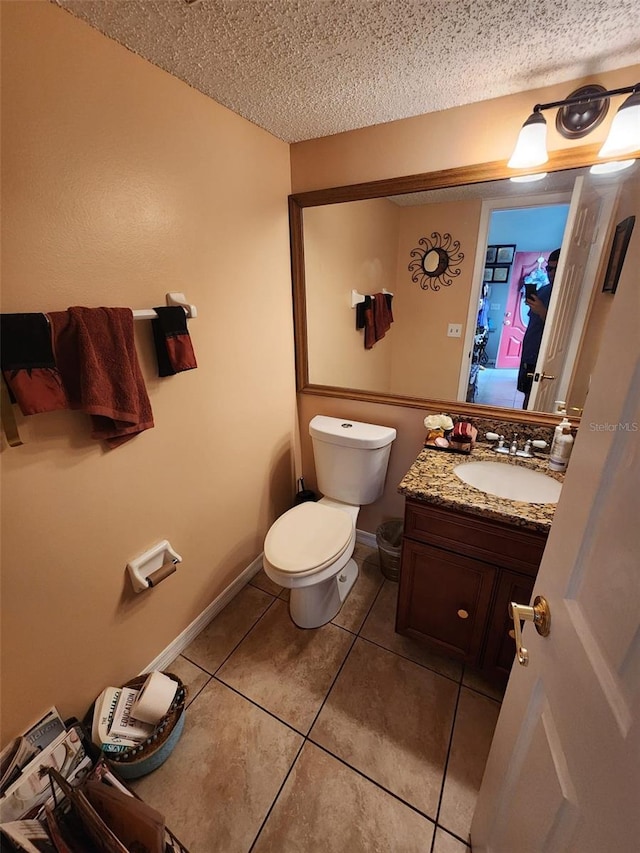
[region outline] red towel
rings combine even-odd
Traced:
[[[374,295],[374,329],[375,341],[381,340],[389,329],[393,320],[390,304],[389,295],[380,292]]]
[[[9,389],[11,402],[19,403],[22,414],[28,415],[68,408],[68,404],[60,375],[55,363],[52,346],[52,337],[49,321],[44,313],[16,313],[0,315],[0,361],[5,381]]]
[[[56,362],[64,383],[71,409],[78,409],[91,415],[93,427],[92,437],[106,442],[109,447],[116,447],[143,431],[154,426],[151,407],[138,361],[134,343],[133,314],[130,308],[97,308],[71,307],[66,311],[50,313]]]

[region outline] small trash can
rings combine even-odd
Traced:
[[[392,519],[383,523],[377,528],[376,535],[376,540],[379,553],[380,567],[383,574],[388,580],[398,581],[399,577],[401,545],[403,532],[403,519]]]

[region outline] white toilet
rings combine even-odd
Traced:
[[[358,566],[351,556],[355,548],[357,516],[361,505],[372,503],[380,497],[383,491],[391,445],[396,436],[396,429],[324,416],[315,416],[308,425],[312,439],[318,487],[324,496],[319,502],[305,502],[286,512],[273,523],[265,539],[263,564],[266,575],[282,587],[290,588],[290,614],[293,621],[301,628],[315,628],[327,623],[336,615],[358,576]]]

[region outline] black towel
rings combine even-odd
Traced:
[[[372,300],[370,296],[365,296],[362,302],[358,303],[356,306],[356,330],[364,329],[367,324],[366,321],[366,311],[371,309],[372,304]]]
[[[67,396],[54,357],[50,325],[46,315],[41,313],[0,314],[0,354],[1,368],[13,402],[17,402],[23,414],[28,415],[68,408]]]
[[[187,326],[186,312],[181,306],[155,307],[158,318],[151,321],[155,347],[158,362],[159,376],[161,377],[196,368],[197,364]]]

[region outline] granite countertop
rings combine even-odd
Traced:
[[[463,482],[452,472],[455,467],[466,462],[491,460],[506,464],[519,465],[541,472],[563,483],[564,474],[548,471],[547,457],[543,456],[526,459],[495,453],[488,444],[478,443],[470,455],[425,448],[421,451],[398,487],[399,492],[409,498],[510,523],[526,529],[548,531],[554,516],[556,504],[546,503],[535,504],[502,498],[488,494]]]

